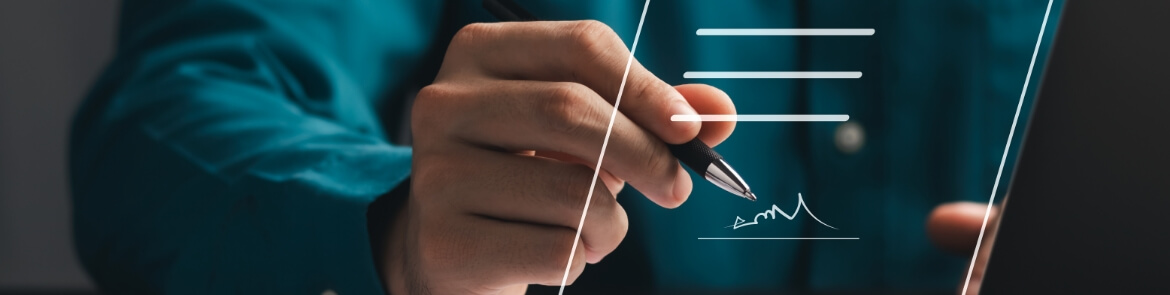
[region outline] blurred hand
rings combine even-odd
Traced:
[[[396,215],[385,254],[386,283],[393,294],[502,294],[523,293],[528,284],[560,285],[567,264],[600,150],[630,53],[621,40],[608,26],[596,21],[516,22],[468,25],[453,38],[435,82],[419,93],[412,112],[413,156],[411,191],[406,207]],[[614,197],[627,181],[658,205],[672,209],[686,200],[692,188],[692,181],[663,143],[682,143],[698,136],[706,143],[716,145],[730,135],[735,123],[670,122],[671,115],[704,113],[735,114],[729,96],[707,85],[687,85],[672,87],[635,62],[630,72],[595,189],[569,275],[569,283],[577,278],[586,264],[598,262],[617,247],[627,232],[627,215]]]
[[[927,234],[936,245],[943,249],[966,257],[970,257],[975,248],[987,208],[987,203],[965,202],[954,202],[940,205],[933,210],[927,222]],[[978,294],[992,242],[994,241],[998,222],[999,206],[994,206],[988,217],[988,223],[979,252],[975,259],[975,264],[966,294]],[[959,286],[957,292],[961,292],[962,281]],[[966,272],[963,273],[965,279]]]

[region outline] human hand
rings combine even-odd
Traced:
[[[412,113],[414,148],[411,190],[406,207],[396,214],[385,256],[386,281],[392,293],[523,294],[528,284],[560,285],[588,195],[592,194],[579,245],[573,253],[568,282],[574,281],[587,263],[597,263],[625,238],[628,216],[613,196],[628,182],[661,207],[672,208],[684,203],[692,188],[691,180],[662,142],[679,144],[698,137],[710,145],[718,144],[732,132],[734,122],[671,122],[670,115],[703,113],[734,114],[730,97],[713,87],[701,85],[670,86],[635,62],[631,65],[619,112],[614,120],[596,188],[589,190],[599,155],[630,54],[620,38],[606,25],[596,21],[518,22],[469,25],[460,30],[452,40],[436,80],[418,94]]]
[[[940,205],[935,208],[928,219],[927,226],[928,235],[935,244],[941,248],[957,254],[971,256],[979,237],[987,207],[987,204],[971,202],[953,202]],[[994,206],[987,218],[988,222],[978,254],[975,258],[975,265],[971,271],[971,275],[966,294],[978,294],[984,273],[986,264],[994,241],[997,228],[999,210],[999,206]],[[957,292],[962,292],[962,284]]]

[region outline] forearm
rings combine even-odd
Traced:
[[[374,293],[380,290],[366,225],[367,205],[405,181],[410,169],[411,149],[387,144],[373,110],[373,96],[395,83],[380,80],[400,74],[387,72],[386,57],[416,50],[426,39],[394,42],[369,21],[374,12],[411,15],[419,11],[332,4],[328,1],[269,2],[255,1],[146,2],[128,1],[124,19],[118,55],[75,117],[70,154],[76,237],[80,256],[99,286],[111,293],[215,293],[249,291],[253,293],[306,293],[332,289],[340,293]]]

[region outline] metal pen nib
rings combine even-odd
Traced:
[[[741,176],[722,159],[718,159],[710,163],[703,172],[705,178],[717,186],[727,191],[751,201],[756,201],[757,199]]]
[[[756,201],[756,197],[741,176],[724,161],[722,156],[697,138],[686,143],[680,144],[668,144],[671,153],[694,172],[703,175],[706,180],[731,193],[751,201]]]

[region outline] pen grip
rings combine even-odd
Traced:
[[[667,144],[668,147],[672,154],[693,171],[700,175],[704,174],[711,163],[724,158],[716,152],[710,147],[697,138],[682,144]]]

